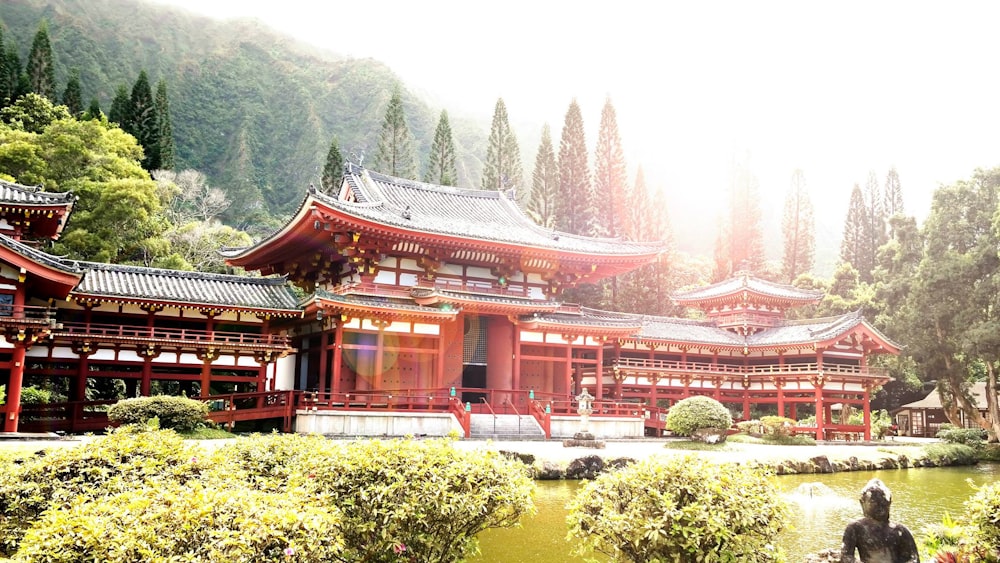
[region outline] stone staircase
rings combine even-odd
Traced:
[[[501,414],[496,415],[490,414],[479,414],[473,413],[470,418],[471,432],[471,439],[514,440],[545,440],[544,432],[535,418],[529,415]]]

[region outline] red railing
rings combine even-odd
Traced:
[[[199,330],[183,328],[179,329],[158,327],[145,327],[65,322],[54,333],[55,338],[83,338],[114,340],[168,341],[176,341],[227,346],[266,348],[287,348],[290,344],[289,338],[283,335]]]
[[[466,409],[462,402],[454,398],[450,398],[448,403],[449,407],[449,412],[454,415],[463,429],[465,438],[471,438],[471,415],[470,411]]]
[[[296,407],[302,403],[301,399],[302,393],[298,391],[284,390],[278,391],[240,393],[207,396],[196,398],[208,403],[210,408],[209,419],[218,424],[226,424],[231,430],[237,421],[255,420],[271,418],[281,418],[283,423],[283,431],[288,432],[292,431],[292,421],[295,413]]]
[[[39,324],[49,324],[53,323],[56,317],[56,309],[51,307],[39,306],[32,306],[8,304],[0,304],[0,321],[8,322],[12,321],[19,322],[29,322]]]
[[[546,439],[551,439],[551,416],[550,412],[547,412],[540,402],[534,400],[529,402],[529,414],[537,420],[544,433]]]
[[[821,365],[813,362],[778,365],[733,365],[716,363],[629,358],[620,358],[606,366],[605,375],[615,370],[615,365],[620,369],[656,371],[661,372],[695,372],[713,374],[758,375],[800,373],[824,373],[854,375],[870,377],[886,377],[885,368],[830,363]]]

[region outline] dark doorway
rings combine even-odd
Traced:
[[[463,366],[462,383],[462,388],[486,389],[486,365],[468,364]],[[485,392],[462,391],[462,401],[477,404],[488,396]]]

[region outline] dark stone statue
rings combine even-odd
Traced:
[[[849,524],[844,532],[840,558],[840,563],[919,563],[919,557],[914,538],[908,529],[901,524],[890,522],[889,517],[891,501],[891,492],[879,479],[871,479],[862,491],[860,499],[864,517]],[[858,557],[854,558],[857,550]]]

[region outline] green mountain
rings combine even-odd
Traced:
[[[60,96],[71,70],[79,70],[85,105],[95,96],[106,113],[119,83],[131,88],[142,68],[148,71],[152,83],[164,78],[168,84],[176,149],[176,169],[193,168],[208,174],[213,186],[225,189],[234,203],[227,218],[230,223],[254,230],[248,223],[261,207],[271,216],[292,212],[309,184],[319,185],[324,160],[332,137],[337,136],[343,155],[366,155],[369,164],[376,150],[378,133],[393,85],[400,81],[387,66],[375,60],[348,58],[313,47],[270,30],[254,19],[222,22],[138,0],[2,0],[0,14],[6,45],[15,45],[24,62],[40,21],[47,21],[55,59],[57,85]],[[459,186],[478,187],[487,135],[483,125],[451,117],[459,160]],[[424,167],[441,108],[432,108],[404,88],[404,110],[417,144],[419,164]]]

